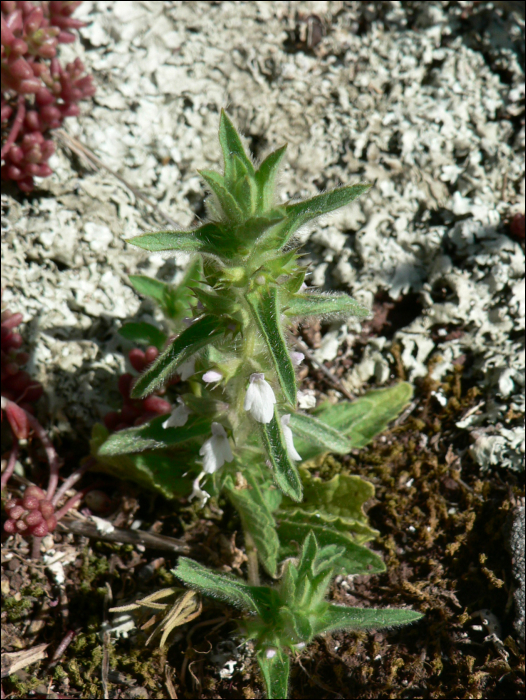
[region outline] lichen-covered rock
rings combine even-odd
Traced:
[[[304,2],[298,12],[292,3],[242,2],[113,3],[84,1],[76,15],[90,24],[79,31],[85,40],[81,59],[98,84],[93,108],[66,128],[109,166],[152,197],[182,228],[197,222],[205,193],[195,170],[219,165],[220,155],[216,137],[219,108],[226,106],[258,158],[288,140],[289,148],[281,180],[282,197],[309,195],[341,183],[371,180],[376,186],[357,204],[300,233],[307,242],[307,259],[315,264],[309,284],[343,288],[368,305],[385,293],[398,304],[420,302],[410,321],[379,337],[342,380],[358,392],[370,378],[381,384],[395,375],[390,340],[397,342],[404,371],[410,380],[425,376],[433,359],[433,378],[442,379],[461,358],[467,358],[467,376],[481,388],[481,408],[461,423],[476,443],[471,453],[481,466],[521,467],[523,447],[514,417],[524,412],[524,252],[519,240],[510,236],[509,221],[524,211],[523,28],[503,2],[496,11],[489,3],[476,3],[468,11],[457,3],[354,3]],[[48,194],[29,201],[3,194],[5,302],[13,298],[30,323],[35,377],[53,389],[53,413],[67,418],[76,429],[86,429],[109,409],[108,380],[124,370],[121,350],[130,350],[115,333],[125,318],[152,320],[153,308],[134,294],[125,277],[136,270],[171,280],[186,262],[138,252],[121,240],[152,228],[168,228],[160,216],[155,217],[109,172],[96,171],[61,147],[51,161],[55,174],[41,185]],[[353,345],[358,331],[353,323],[332,330],[337,341]],[[335,352],[332,339],[322,353],[325,360]],[[309,16],[316,31],[306,32]]]

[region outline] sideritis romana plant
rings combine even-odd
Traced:
[[[277,204],[274,193],[275,181],[286,147],[278,148],[256,167],[245,152],[240,137],[225,112],[221,114],[219,138],[224,160],[224,174],[206,170],[200,173],[210,189],[209,221],[190,231],[160,231],[141,235],[129,241],[147,251],[182,251],[194,255],[203,273],[189,285],[198,303],[190,308],[192,317],[173,340],[159,339],[160,353],[134,382],[129,399],[145,399],[179,375],[177,403],[169,415],[153,418],[148,424],[120,430],[110,436],[102,425],[93,430],[92,454],[101,467],[150,487],[171,498],[190,493],[203,508],[209,498],[224,493],[238,512],[244,533],[249,583],[217,573],[185,558],[172,573],[196,591],[218,598],[247,611],[246,635],[255,641],[258,661],[270,698],[286,698],[289,672],[289,650],[299,652],[318,635],[337,629],[371,629],[408,623],[421,617],[417,612],[386,609],[365,611],[330,605],[325,598],[333,576],[377,573],[386,570],[380,557],[363,545],[377,534],[369,525],[361,506],[375,493],[372,485],[353,475],[342,473],[325,482],[310,475],[300,462],[325,452],[346,453],[369,442],[403,408],[412,394],[406,383],[373,392],[356,401],[319,407],[315,416],[298,411],[295,369],[304,356],[288,350],[285,333],[290,320],[312,316],[366,316],[369,312],[346,294],[323,294],[304,287],[306,267],[300,265],[295,233],[307,222],[350,203],[369,188],[368,183],[341,187],[306,200]],[[184,597],[172,607],[159,605],[168,615],[159,627],[164,637],[183,620]],[[165,304],[171,289],[156,280],[142,281],[143,292]],[[158,330],[136,326],[124,334],[131,339],[154,338]],[[277,585],[261,586],[258,563],[271,579],[282,579]],[[152,596],[125,609],[151,605]],[[153,595],[172,595],[176,588]]]
[[[200,303],[195,309],[193,321],[156,359],[136,381],[131,394],[132,398],[142,398],[159,388],[186,363],[197,363],[195,371],[202,381],[186,405],[185,420],[192,414],[207,416],[202,427],[211,436],[201,445],[202,479],[207,479],[227,464],[223,475],[246,469],[247,461],[240,456],[254,435],[259,438],[252,449],[260,452],[276,484],[283,494],[298,502],[302,497],[302,487],[296,464],[301,458],[294,448],[293,433],[319,441],[341,443],[341,435],[308,416],[298,414],[295,364],[299,358],[289,352],[284,333],[287,323],[296,318],[338,315],[365,317],[369,312],[347,295],[312,293],[304,289],[305,267],[300,265],[294,235],[304,224],[351,202],[370,187],[367,183],[341,187],[306,200],[277,205],[274,192],[276,176],[286,148],[282,147],[269,155],[257,169],[245,152],[239,136],[224,111],[221,116],[219,136],[224,159],[224,175],[205,169],[200,173],[213,194],[208,201],[210,220],[194,230],[146,233],[129,241],[149,251],[182,251],[201,256],[203,266],[203,283],[192,290]]]

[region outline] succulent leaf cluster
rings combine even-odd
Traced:
[[[77,37],[70,31],[84,27],[85,23],[70,16],[81,2],[56,1],[36,3],[23,1],[1,1],[1,85],[2,163],[1,174],[2,180],[15,180],[22,191],[29,192],[34,188],[33,177],[48,177],[53,172],[47,162],[54,151],[54,144],[47,136],[49,131],[60,126],[65,118],[79,115],[78,102],[93,95],[95,91],[91,76],[85,74],[84,66],[78,58],[65,66],[60,65],[57,55],[58,43],[72,43]]]

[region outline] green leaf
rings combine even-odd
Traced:
[[[307,440],[338,454],[348,454],[353,446],[349,440],[338,431],[328,426],[324,423],[309,415],[293,413],[290,419],[290,427],[294,433]]]
[[[243,211],[245,216],[250,216],[255,212],[257,195],[257,186],[253,171],[249,173],[245,164],[237,155],[233,155],[233,159],[235,171],[235,185],[233,186],[232,193],[240,207]]]
[[[301,472],[304,489],[304,500],[302,504],[302,509],[317,513],[324,513],[330,516],[337,516],[343,518],[352,523],[357,522],[366,525],[368,521],[363,509],[365,503],[374,497],[375,490],[373,485],[359,476],[342,473],[337,474],[328,481],[323,481],[319,478],[310,476],[303,468]],[[369,528],[371,535],[368,539],[377,536],[378,532]]]
[[[297,545],[301,546],[309,534],[314,534],[320,547],[325,547],[333,545],[343,548],[343,554],[338,557],[336,565],[337,572],[346,575],[379,573],[385,571],[385,565],[379,556],[355,541],[355,532],[359,538],[360,530],[367,530],[358,523],[351,525],[343,519],[331,517],[321,513],[310,513],[300,509],[293,511],[279,510],[276,516],[278,523],[278,533],[281,545],[280,556],[284,558],[297,556]],[[370,539],[366,533],[364,538]]]
[[[422,614],[412,610],[394,609],[387,608],[381,609],[369,609],[330,605],[328,609],[320,619],[315,622],[316,634],[321,634],[336,630],[375,630],[403,625],[414,622],[422,618]]]
[[[285,399],[292,407],[296,407],[297,397],[296,379],[294,369],[283,334],[281,324],[281,311],[278,288],[274,286],[266,286],[246,294],[254,318],[262,335],[272,359]]]
[[[345,402],[322,408],[316,412],[316,417],[320,420],[346,435],[351,441],[353,448],[361,448],[368,444],[374,437],[386,429],[389,423],[397,417],[409,403],[413,394],[413,387],[408,382],[401,382],[394,386],[371,391],[364,396],[353,402]]]
[[[175,374],[177,367],[190,358],[193,354],[206,345],[213,339],[224,332],[224,327],[221,320],[212,316],[205,316],[195,322],[181,333],[173,342],[138,379],[131,393],[132,398],[142,398],[151,393],[163,385],[169,378]]]
[[[142,451],[162,448],[173,445],[183,443],[194,438],[211,434],[211,420],[198,416],[189,416],[186,424],[181,427],[162,428],[162,424],[167,420],[168,416],[164,415],[153,419],[147,424],[119,431],[111,435],[102,445],[97,452],[97,456],[111,456],[142,452]]]
[[[323,294],[310,293],[308,294],[296,294],[286,301],[284,312],[287,316],[292,317],[319,315],[338,314],[362,318],[370,316],[370,312],[349,296],[345,294],[336,295],[334,294],[327,295]]]
[[[287,148],[287,144],[270,153],[260,165],[255,175],[256,181],[258,188],[258,194],[257,211],[264,212],[271,208],[274,202],[275,182],[280,165]]]
[[[194,295],[203,306],[205,310],[215,313],[217,315],[231,315],[235,313],[239,307],[239,306],[230,296],[219,294],[199,288],[193,288],[192,290]]]
[[[176,452],[165,450],[158,450],[136,454],[110,456],[100,455],[99,450],[108,438],[110,432],[101,424],[95,424],[92,430],[91,449],[91,454],[97,462],[92,470],[104,472],[116,478],[133,482],[145,490],[161,494],[164,498],[171,499],[185,497],[191,493],[192,483],[200,469],[193,461],[198,456],[199,444],[191,451],[189,442],[185,444],[183,449]]]
[[[277,561],[279,551],[279,540],[277,535],[275,521],[266,499],[264,498],[257,482],[250,473],[244,473],[249,488],[240,489],[236,488],[231,478],[226,488],[229,499],[239,513],[244,531],[250,533],[258,551],[258,555],[262,564],[271,577],[276,577]]]
[[[157,349],[162,350],[167,338],[166,334],[159,330],[154,325],[142,322],[140,323],[126,323],[118,331],[121,336],[136,343],[144,343],[148,345],[155,346]]]
[[[252,216],[236,227],[236,237],[241,241],[248,243],[254,241],[267,231],[279,223],[284,220],[284,214],[282,210],[277,209],[267,212],[265,216]]]
[[[216,172],[206,170],[202,170],[198,172],[206,182],[216,197],[226,218],[231,222],[235,224],[243,221],[245,217],[240,207],[233,196],[225,186],[223,176]]]
[[[151,252],[164,251],[179,251],[199,253],[230,258],[235,255],[235,248],[234,241],[223,233],[219,226],[214,223],[207,223],[197,228],[189,231],[160,231],[147,233],[125,240],[130,243]]]
[[[288,683],[290,672],[290,663],[288,655],[283,650],[278,648],[275,654],[271,659],[267,658],[267,649],[262,649],[257,652],[257,658],[265,683],[267,699],[284,699],[288,698]]]
[[[236,167],[234,157],[236,155],[244,165],[249,175],[254,176],[255,173],[253,164],[246,154],[240,138],[236,129],[224,110],[221,111],[219,134],[219,139],[224,159],[225,179],[226,185],[229,189],[234,183],[236,174]]]
[[[292,294],[296,294],[300,290],[302,285],[304,282],[306,274],[308,270],[306,266],[302,268],[300,268],[295,272],[284,282],[283,286],[286,290]],[[285,314],[287,313],[286,307],[284,310]]]
[[[206,595],[229,603],[234,606],[250,612],[257,613],[263,609],[264,612],[273,605],[275,597],[271,588],[251,586],[240,579],[220,574],[188,558],[179,557],[177,569],[172,570],[172,574],[181,580],[192,589],[197,590]]]
[[[294,203],[291,203],[286,206],[290,226],[287,237],[283,241],[282,245],[286,244],[294,232],[304,224],[313,219],[342,207],[350,203],[370,188],[371,184],[356,184],[358,185],[340,187],[318,195],[310,199]]]
[[[198,257],[189,264],[182,280],[177,286],[165,283],[156,279],[141,275],[131,275],[129,278],[132,285],[140,295],[149,297],[158,303],[165,316],[173,320],[178,320],[192,315],[192,306],[195,305],[195,300],[190,290],[191,285],[197,285],[201,276],[201,259]]]
[[[156,279],[142,275],[130,275],[129,278],[130,282],[136,291],[140,294],[151,298],[160,303],[162,302],[166,289],[169,285]]]
[[[271,422],[265,424],[261,424],[261,431],[264,445],[273,468],[273,476],[276,483],[285,495],[295,501],[301,501],[302,495],[302,487],[297,468],[294,463],[289,457],[278,413],[275,409],[274,417]]]

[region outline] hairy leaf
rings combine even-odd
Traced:
[[[401,382],[391,387],[370,391],[364,396],[353,402],[346,402],[322,408],[315,413],[318,419],[347,435],[355,448],[360,448],[366,445],[377,435],[386,429],[390,421],[394,420],[410,402],[413,394],[413,387],[408,382]]]
[[[154,278],[142,275],[130,275],[129,278],[130,282],[136,291],[140,294],[151,298],[160,303],[162,302],[166,289],[169,285]]]
[[[275,652],[274,656],[268,659],[268,649],[262,649],[257,652],[257,659],[265,682],[267,698],[272,699],[281,699],[288,698],[288,681],[290,673],[290,662],[288,656],[283,649],[275,648],[270,653]]]
[[[297,468],[288,455],[287,449],[278,413],[275,409],[274,417],[271,422],[266,424],[261,424],[261,431],[263,442],[273,468],[273,476],[276,483],[285,495],[295,501],[300,501],[302,497],[302,487]]]
[[[348,454],[352,447],[350,440],[348,439],[338,431],[309,415],[293,413],[290,419],[290,427],[295,434],[326,449],[339,454]]]
[[[273,207],[273,203],[276,177],[282,160],[285,154],[287,146],[286,145],[269,154],[261,164],[258,169],[255,175],[258,188],[258,194],[257,211],[264,212]]]
[[[266,286],[247,294],[247,299],[254,318],[262,335],[272,359],[285,399],[292,407],[296,407],[297,397],[296,379],[294,369],[281,328],[279,292],[276,286]]]
[[[244,215],[242,210],[232,195],[225,186],[223,176],[214,171],[202,170],[198,172],[206,182],[216,197],[220,205],[223,212],[229,221],[235,224],[244,220]]]
[[[111,435],[99,449],[96,456],[111,456],[141,452],[147,450],[157,449],[172,445],[179,444],[200,436],[209,435],[211,431],[211,419],[197,416],[189,416],[186,424],[181,427],[162,428],[162,424],[167,420],[168,415],[158,417],[143,425],[119,431]]]
[[[281,545],[281,558],[297,556],[296,543],[301,545],[309,534],[314,534],[320,547],[335,545],[344,549],[344,553],[338,559],[337,572],[348,575],[385,572],[385,566],[379,556],[360,544],[357,544],[353,536],[353,528],[349,523],[339,518],[331,518],[325,514],[311,513],[299,509],[295,511],[278,511],[277,517],[278,523],[278,533]],[[359,536],[361,528],[360,523],[355,523],[354,529]]]
[[[196,257],[188,266],[182,280],[177,286],[165,283],[156,279],[141,275],[131,275],[129,279],[137,292],[154,300],[158,303],[165,316],[173,320],[178,320],[192,315],[192,306],[196,304],[190,288],[200,281],[202,264],[200,258]]]
[[[290,317],[298,317],[315,315],[338,314],[362,318],[370,316],[370,312],[349,296],[344,294],[337,295],[333,294],[328,295],[322,294],[311,293],[307,294],[296,294],[286,301],[286,305],[285,314]]]
[[[177,569],[172,570],[172,574],[181,580],[191,588],[211,597],[222,600],[244,610],[255,613],[263,611],[264,615],[275,602],[274,592],[269,587],[251,586],[240,579],[220,574],[186,557],[179,557]]]
[[[97,461],[93,471],[101,471],[119,479],[131,481],[147,491],[159,493],[165,498],[170,499],[186,497],[191,493],[193,480],[197,475],[199,468],[193,461],[198,457],[199,444],[190,449],[190,443],[186,443],[176,452],[165,450],[148,451],[135,454],[108,456],[100,454],[99,450],[108,438],[110,432],[101,424],[96,424],[92,429],[91,454]]]
[[[167,335],[151,324],[143,322],[140,323],[126,323],[118,331],[121,336],[136,343],[143,343],[154,346],[161,351],[167,339]]]
[[[316,635],[336,630],[375,630],[398,626],[414,622],[422,618],[422,614],[412,610],[394,609],[387,608],[381,609],[366,609],[331,605],[322,617],[316,621]]]
[[[370,188],[371,184],[356,184],[358,185],[340,187],[318,195],[310,199],[298,202],[294,202],[287,205],[286,208],[290,225],[287,238],[283,242],[283,246],[287,243],[293,233],[304,224],[313,219],[342,207],[350,203]]]
[[[196,352],[209,343],[215,337],[220,335],[225,331],[222,321],[213,316],[204,316],[185,329],[139,378],[132,391],[132,398],[142,398],[162,386],[169,378],[175,374],[177,367],[187,360]]]
[[[251,160],[247,156],[240,138],[234,126],[224,110],[221,111],[219,134],[219,139],[224,159],[225,178],[226,186],[230,188],[234,182],[236,171],[234,156],[237,156],[244,165],[249,175],[254,175],[254,167]]]
[[[304,499],[301,507],[311,512],[324,513],[330,516],[338,516],[352,522],[367,524],[367,517],[364,513],[363,508],[364,504],[374,496],[375,491],[373,485],[359,476],[342,473],[337,474],[328,481],[323,481],[319,478],[310,476],[303,468],[301,473],[304,490]],[[369,529],[372,534],[370,539],[378,534],[375,530]]]
[[[231,259],[235,254],[236,248],[231,237],[225,235],[219,226],[214,223],[207,223],[195,229],[187,231],[159,231],[142,234],[126,241],[150,252],[167,251],[180,251],[206,254]]]
[[[275,520],[266,500],[263,496],[257,482],[249,472],[245,476],[248,488],[239,489],[235,487],[232,480],[227,485],[227,493],[230,500],[239,513],[244,530],[251,535],[258,551],[258,555],[262,564],[271,577],[276,577],[277,561],[279,550],[279,541],[276,530]]]

